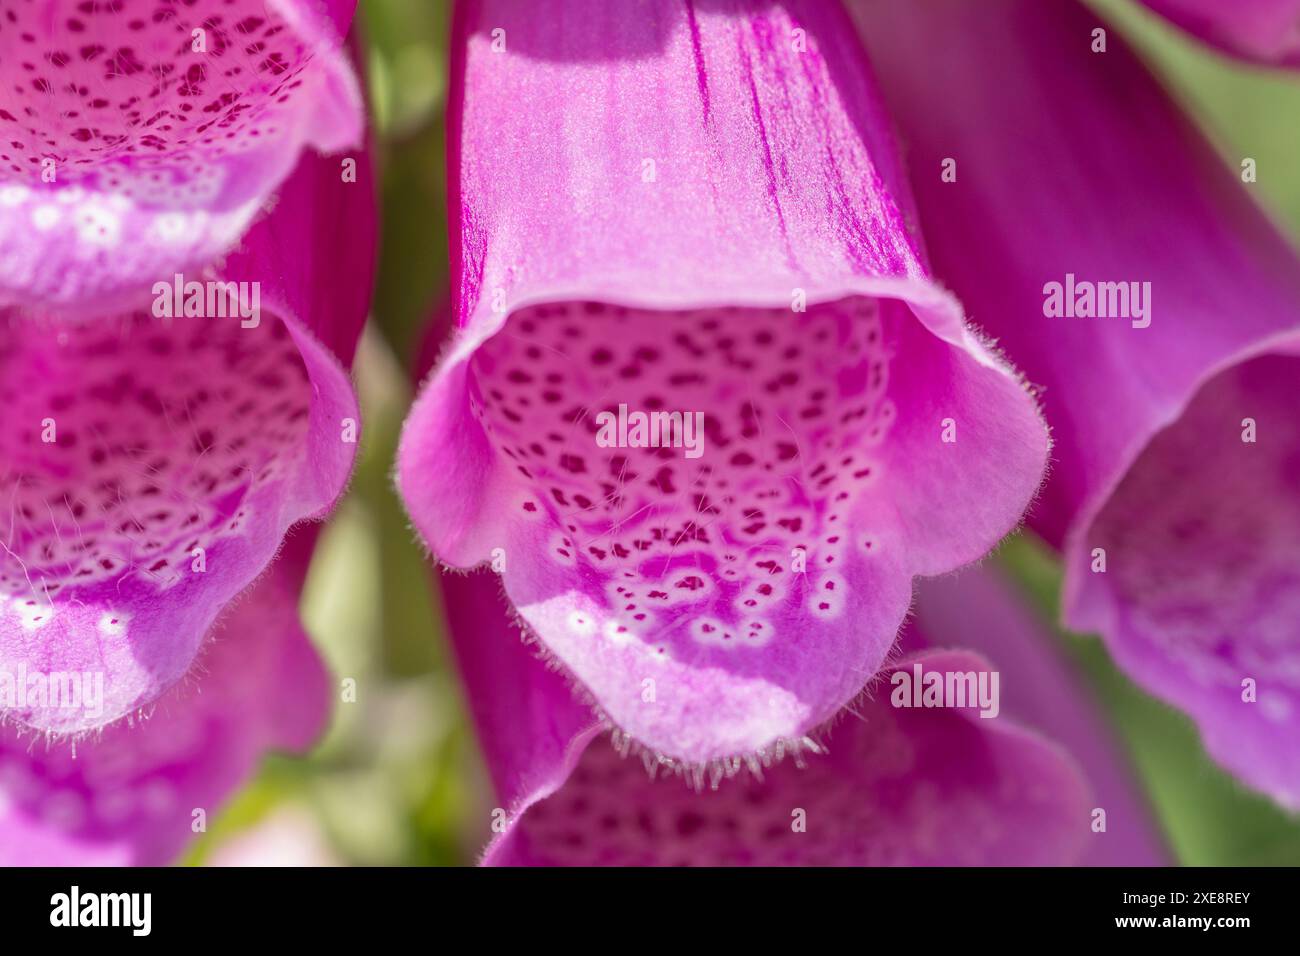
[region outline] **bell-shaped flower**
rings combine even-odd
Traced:
[[[791,750],[854,698],[882,666],[909,604],[914,576],[943,574],[980,557],[1014,526],[1040,483],[1049,440],[1034,401],[1014,374],[965,325],[960,305],[930,278],[920,241],[908,228],[910,202],[862,49],[838,3],[640,4],[634,16],[619,3],[474,0],[456,6],[449,134],[456,337],[414,406],[403,435],[396,481],[417,527],[436,556],[451,567],[495,566],[511,602],[541,646],[610,722],[662,760],[703,767]],[[642,699],[649,680],[657,687],[653,706]]]
[[[140,286],[206,267],[234,246],[308,147],[327,153],[363,145],[364,115],[360,90],[342,44],[357,0],[11,0],[0,11],[0,267],[0,306],[57,307],[65,314],[99,314],[115,307],[134,308]]]
[[[1053,475],[1030,519],[1064,553],[1064,622],[1077,631],[1100,632],[1117,662],[1145,689],[1191,714],[1213,756],[1247,782],[1290,808],[1300,807],[1300,420],[1300,259],[1245,192],[1242,169],[1224,164],[1112,30],[1104,52],[1095,52],[1091,36],[1106,25],[1080,5],[1022,0],[978,7],[956,0],[909,4],[855,2],[851,3],[905,142],[923,227],[938,271],[1041,392],[1055,439]],[[926,48],[928,68],[920,71],[906,51]],[[951,159],[956,178],[943,182],[939,169]]]
[[[80,322],[55,309],[9,309],[0,314],[0,514],[0,718],[54,733],[77,733],[107,724],[150,703],[187,673],[221,610],[264,572],[292,523],[326,514],[347,483],[357,448],[360,415],[346,368],[367,313],[375,238],[374,199],[364,154],[357,178],[343,175],[337,161],[306,154],[280,193],[275,212],[257,223],[222,268],[161,281],[140,308]],[[53,687],[56,674],[102,677],[103,699],[94,709],[35,686]]]
[[[502,613],[499,582],[487,572],[441,576],[457,661],[499,803],[493,812],[495,834],[482,862],[492,865],[1153,865],[1167,858],[1133,781],[1088,701],[1050,650],[1050,640],[990,573],[977,570],[921,588],[920,621],[904,637],[904,655],[885,665],[868,695],[821,735],[816,749],[737,761],[718,774],[672,773],[627,753],[626,740],[608,741],[590,711]],[[965,698],[922,698],[923,684],[957,678],[972,690]],[[991,636],[998,658],[950,647]],[[643,704],[657,705],[653,684]]]
[[[87,739],[48,741],[35,734],[0,726],[0,866],[166,865],[213,822],[226,798],[248,776],[266,750],[303,750],[311,745],[322,730],[329,711],[330,691],[326,672],[299,623],[296,605],[315,535],[310,531],[288,541],[283,557],[212,633],[193,678],[172,687],[142,719],[121,722]]]

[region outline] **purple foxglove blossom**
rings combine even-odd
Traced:
[[[965,326],[960,305],[929,278],[920,242],[907,229],[909,201],[860,46],[837,3],[644,3],[632,18],[615,3],[475,0],[457,5],[449,132],[456,339],[413,408],[400,451],[396,481],[417,527],[438,558],[456,568],[492,563],[521,619],[607,720],[660,758],[696,766],[788,751],[850,701],[881,667],[910,601],[912,577],[944,573],[978,558],[1015,524],[1040,481],[1048,440],[1034,403],[1015,376]]]
[[[710,778],[646,773],[654,764],[622,754],[603,739],[588,706],[574,698],[566,682],[523,644],[504,614],[492,614],[500,588],[493,575],[443,575],[444,594],[462,675],[504,816],[483,862],[490,865],[879,865],[1061,864],[1075,861],[1088,849],[1090,796],[1076,765],[1057,746],[1003,716],[983,720],[974,707],[930,709],[891,706],[890,674],[898,670],[986,673],[991,665],[975,653],[951,650],[921,650],[882,669],[882,682],[857,710],[829,731],[826,748],[782,760],[780,753],[733,763]],[[1041,654],[1036,640],[1019,650]]]
[[[915,612],[900,637],[900,652],[913,654],[925,646],[955,646],[986,656],[1000,672],[1000,714],[1063,744],[1080,767],[1091,788],[1094,807],[1106,811],[1106,830],[1090,830],[1089,844],[1081,862],[1087,865],[1128,866],[1168,865],[1171,856],[1161,840],[1151,811],[1139,789],[1131,769],[1120,757],[1120,744],[1092,705],[1068,662],[1052,647],[1053,638],[999,574],[982,568],[972,568],[954,576],[925,580],[918,589]]]
[[[1212,755],[1244,780],[1290,808],[1300,808],[1300,422],[1300,262],[1221,162],[1112,31],[1105,54],[1089,49],[1098,18],[1072,3],[1007,2],[985,6],[942,0],[923,4],[852,3],[907,148],[920,214],[937,270],[1043,393],[1058,463],[1032,520],[1045,537],[1065,550],[1065,623],[1078,631],[1099,631],[1119,664],[1147,690],[1189,712]],[[1131,314],[1065,316],[1048,302],[1062,286],[1076,282],[1127,291]],[[940,180],[945,157],[956,160],[955,182]],[[927,69],[916,70],[915,49],[927,50]]]
[[[306,154],[281,191],[275,212],[255,225],[216,278],[239,284],[241,302],[259,302],[249,316],[156,318],[143,308],[81,322],[51,310],[10,310],[0,315],[0,406],[6,410],[0,455],[0,717],[41,730],[70,734],[101,726],[151,703],[189,671],[218,613],[267,568],[290,524],[325,514],[343,489],[355,458],[358,411],[346,364],[366,316],[375,233],[368,163],[362,155],[357,182],[342,181],[337,161]],[[99,674],[103,682],[102,708],[70,707],[68,698],[24,694],[7,675]],[[162,283],[161,300],[171,302],[170,283]]]
[[[265,750],[300,750],[310,746],[323,728],[329,709],[330,692],[327,675],[297,619],[297,599],[315,535],[309,532],[291,538],[280,561],[237,606],[209,640],[199,666],[200,678],[176,685],[156,703],[147,719],[119,723],[83,741],[49,741],[0,726],[0,865],[162,865],[170,862],[252,769]]]
[[[9,0],[0,13],[0,80],[6,93],[0,104],[0,305],[57,306],[67,313],[132,306],[139,289],[176,273],[202,269],[235,244],[307,146],[328,152],[361,145],[364,123],[360,90],[340,43],[355,9],[355,0],[118,0],[88,4],[67,0]]]
[[[1264,64],[1300,68],[1300,0],[1233,0],[1225,3],[1221,0],[1141,0],[1144,4],[1208,43],[1237,56]]]

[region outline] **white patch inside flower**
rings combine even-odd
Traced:
[[[78,237],[85,244],[91,246],[111,246],[118,241],[121,231],[121,218],[103,205],[89,205],[77,213],[75,223]]]
[[[36,229],[43,232],[51,229],[62,219],[62,214],[56,205],[46,204],[33,209],[31,217],[32,223]]]
[[[593,617],[580,611],[574,611],[569,615],[567,620],[569,628],[576,633],[583,635],[587,635],[594,632],[596,625]]]
[[[16,612],[25,631],[33,632],[47,625],[55,617],[55,608],[51,605],[32,601],[17,604]]]
[[[127,616],[114,612],[105,612],[100,618],[97,625],[99,632],[107,636],[121,636],[127,631]]]
[[[630,644],[635,636],[635,632],[628,622],[617,618],[610,618],[605,623],[602,632],[607,639],[613,643],[620,646]]]
[[[153,236],[163,243],[178,243],[185,239],[191,230],[186,216],[178,212],[169,212],[155,217],[152,229]]]
[[[822,620],[834,620],[842,614],[845,604],[846,582],[839,574],[829,574],[820,578],[808,597],[807,606],[812,615]]]

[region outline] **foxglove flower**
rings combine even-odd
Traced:
[[[1015,525],[1041,478],[1048,440],[1034,403],[1014,375],[965,327],[960,306],[930,279],[920,243],[907,229],[909,202],[861,49],[839,5],[816,2],[697,5],[655,0],[632,15],[615,3],[472,0],[457,6],[449,129],[456,338],[415,405],[404,431],[396,481],[419,531],[441,561],[461,569],[491,562],[523,622],[608,721],[663,760],[718,770],[749,754],[763,761],[790,750],[847,704],[881,667],[909,603],[913,576],[944,573],[978,558]],[[653,437],[640,430],[653,412],[678,429]]]
[[[1125,866],[1167,865],[1171,858],[1133,772],[1123,757],[1120,741],[1095,708],[1069,661],[1065,660],[1040,620],[1026,608],[1024,599],[999,574],[987,568],[973,568],[952,576],[927,580],[918,587],[914,614],[900,636],[899,653],[912,655],[928,647],[957,647],[986,657],[999,672],[999,718],[1013,721],[1059,743],[1080,767],[1092,795],[1088,843],[1080,862],[1086,865]]]
[[[48,309],[9,310],[0,319],[0,405],[6,409],[6,427],[0,437],[0,541],[0,701],[4,720],[56,733],[75,733],[101,726],[150,704],[188,672],[220,611],[266,569],[290,524],[327,513],[346,483],[355,455],[359,410],[346,370],[367,311],[374,240],[373,199],[364,155],[357,182],[343,181],[337,161],[306,154],[283,188],[274,213],[257,223],[220,271],[206,274],[259,291],[255,322],[240,317],[156,319],[147,306],[82,322]],[[34,677],[38,685],[52,674],[103,680],[103,705],[88,709],[70,698],[24,692]]]
[[[925,628],[911,627],[904,638],[907,656],[885,666],[868,700],[828,731],[825,751],[802,753],[799,762],[751,759],[748,767],[713,780],[662,772],[612,747],[588,708],[498,613],[500,584],[489,574],[443,575],[443,591],[458,661],[502,811],[483,862],[490,865],[858,865],[1155,864],[1166,859],[1143,805],[1088,705],[1023,611],[987,572],[971,571],[953,581],[927,582],[919,602]],[[894,672],[984,673],[1005,666],[1031,681],[1007,681],[1006,712],[984,720],[975,708],[914,709],[891,706]],[[992,634],[1003,656],[990,662],[976,652],[938,647]],[[1090,822],[1097,806],[1108,811],[1107,833],[1093,832]],[[1045,739],[1039,719],[1051,724],[1056,740]]]
[[[1300,0],[1235,0],[1231,4],[1215,0],[1142,0],[1145,4],[1206,42],[1234,55],[1263,64],[1300,68]]]
[[[907,148],[923,226],[939,273],[1034,382],[1041,385],[1058,461],[1032,521],[1044,536],[1064,550],[1064,621],[1078,631],[1100,631],[1118,663],[1145,688],[1193,716],[1212,756],[1287,807],[1300,808],[1300,424],[1300,262],[1226,168],[1112,31],[1104,54],[1090,51],[1097,18],[1074,4],[1021,0],[988,6],[945,0],[926,4],[852,3]],[[1144,298],[1144,318],[1048,316],[1044,294],[1067,280],[1111,284]],[[956,160],[955,182],[940,181],[944,158]],[[922,71],[907,52],[924,47],[929,55]]]
[[[329,687],[326,672],[297,620],[297,599],[315,535],[307,532],[289,540],[283,557],[214,631],[196,668],[197,677],[174,686],[152,709],[147,719],[121,722],[88,739],[50,741],[0,726],[0,865],[165,865],[210,821],[231,790],[243,781],[266,749],[301,750],[312,744],[322,729],[329,710]]]
[[[59,307],[65,314],[134,306],[139,290],[176,273],[201,270],[234,245],[307,146],[327,152],[360,146],[364,123],[360,90],[340,43],[355,9],[355,0],[11,0],[0,13],[0,80],[6,93],[0,104],[0,306]]]

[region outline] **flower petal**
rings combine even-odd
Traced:
[[[1268,65],[1300,67],[1300,0],[1237,0],[1226,4],[1218,0],[1141,0],[1149,7],[1208,43],[1234,55]]]
[[[1300,440],[1294,421],[1300,365],[1294,350],[1300,328],[1300,266],[1291,250],[1113,31],[1105,54],[1090,53],[1088,38],[1098,19],[1071,3],[1008,2],[986,10],[944,0],[930,4],[852,4],[910,149],[918,202],[937,268],[1033,380],[1041,385],[1059,462],[1032,521],[1048,539],[1066,549],[1065,618],[1074,630],[1100,630],[1117,659],[1142,686],[1191,712],[1216,757],[1285,805],[1300,806],[1300,750],[1285,745],[1300,730],[1300,580],[1295,543],[1300,537],[1296,466]],[[1089,282],[1148,282],[1146,319],[1048,317],[1044,305],[1045,284],[1070,276]],[[957,182],[939,182],[941,158],[957,157]],[[903,50],[929,49],[931,68],[920,72]],[[1257,701],[1244,700],[1247,678],[1257,682]]]
[[[340,42],[356,1],[333,0],[326,8],[306,0],[210,0],[183,4],[130,0],[90,5],[66,0],[18,0],[0,14],[0,79],[7,92],[0,119],[0,305],[56,305],[65,311],[100,311],[139,304],[139,290],[179,272],[201,269],[236,243],[276,186],[289,175],[304,147],[330,152],[362,144],[363,112],[360,91]]]
[[[542,643],[618,726],[664,757],[699,764],[796,740],[839,710],[879,668],[907,608],[912,575],[941,573],[977,558],[1014,525],[1038,483],[1048,441],[1030,396],[965,328],[958,304],[930,282],[889,180],[897,167],[862,57],[834,5],[740,3],[727,10],[656,2],[634,19],[608,5],[477,2],[461,6],[456,28],[451,163],[461,202],[454,231],[460,335],[412,410],[403,438],[397,483],[424,538],[443,561],[465,568],[501,556],[506,594]],[[600,421],[623,406],[639,412],[678,412],[681,427],[698,424],[698,448],[644,447],[600,438]],[[641,702],[649,679],[657,682],[658,706]]]
[[[49,742],[0,727],[0,865],[165,865],[193,838],[196,809],[211,819],[227,796],[250,773],[265,750],[304,750],[320,734],[329,713],[329,678],[298,622],[297,599],[313,534],[296,536],[272,572],[239,604],[209,642],[197,680],[173,688],[157,703],[148,719],[115,725],[90,740]]]
[[[1008,718],[1061,744],[1080,766],[1093,793],[1096,807],[1106,810],[1106,831],[1090,833],[1090,845],[1083,862],[1089,865],[1122,866],[1168,865],[1170,857],[1131,767],[1125,762],[1119,742],[1055,647],[1055,638],[1021,603],[1005,581],[986,566],[967,569],[956,575],[924,581],[917,589],[916,616],[910,619],[901,642],[903,647],[914,652],[925,646],[959,646],[987,656],[999,670],[999,708]]]
[[[1003,717],[986,721],[971,709],[897,709],[889,705],[888,678],[876,696],[829,734],[829,753],[812,752],[766,765],[756,759],[712,780],[712,788],[699,793],[702,777],[664,774],[652,780],[641,760],[627,759],[599,737],[588,710],[531,649],[521,644],[516,627],[497,611],[499,586],[491,574],[441,576],[451,633],[488,764],[507,815],[507,826],[489,847],[484,862],[491,865],[1060,864],[1076,859],[1088,834],[1088,798],[1075,766],[1052,746]],[[976,673],[989,667],[980,657],[965,652],[925,651],[894,666]],[[802,810],[807,832],[792,830],[796,810]]]
[[[1088,544],[1106,550],[1107,574],[1087,574],[1084,560],[1077,561],[1072,622],[1078,628],[1105,632],[1116,659],[1151,691],[1195,717],[1209,753],[1232,772],[1291,809],[1300,809],[1300,544],[1300,356],[1267,355],[1229,368],[1202,386],[1178,420],[1153,438],[1102,508],[1089,531]],[[1257,421],[1262,434],[1257,444],[1242,443],[1243,420]]]
[[[7,718],[44,730],[71,733],[100,726],[152,701],[186,673],[220,610],[259,575],[276,553],[290,524],[326,513],[345,485],[355,454],[358,413],[350,379],[322,337],[348,356],[366,315],[371,248],[299,231],[315,220],[302,217],[303,206],[332,203],[354,217],[358,236],[373,228],[369,183],[342,183],[329,161],[307,157],[276,212],[250,233],[227,278],[244,283],[245,305],[260,288],[260,310],[225,318],[157,318],[138,312],[82,324],[53,314],[8,314],[0,325],[0,394],[8,426],[0,436],[0,541],[0,704]],[[103,707],[95,711],[14,693],[19,674],[100,673],[105,684]],[[308,275],[336,276],[310,293]]]
[[[563,676],[546,667],[534,649],[524,646],[518,626],[512,624],[502,599],[500,581],[495,575],[479,571],[465,575],[444,573],[440,577],[445,608],[462,681],[468,690],[467,699],[497,796],[512,818],[562,785],[589,742],[599,733],[599,726],[589,707],[576,700]]]
[[[700,795],[672,776],[649,782],[643,765],[606,746],[590,746],[563,789],[535,806],[489,850],[485,863],[500,865],[1049,865],[1074,861],[1087,834],[1086,796],[1072,766],[1037,738],[1016,730],[986,730],[979,721],[951,711],[898,710],[876,704],[862,722],[854,720],[837,731],[828,756],[809,756],[803,769],[788,760],[757,777],[726,781],[718,791]],[[926,669],[970,671],[988,666],[972,655],[945,653],[918,661]]]

